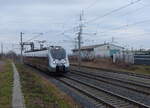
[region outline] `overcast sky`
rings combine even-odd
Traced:
[[[0,42],[4,42],[5,50],[9,50],[13,48],[17,48],[18,47],[14,44],[18,44],[20,39],[19,36],[21,31],[24,32],[23,39],[25,41],[37,36],[34,40],[47,40],[48,43],[55,45],[61,45],[65,47],[69,52],[74,46],[73,42],[75,37],[77,37],[77,29],[71,29],[78,26],[79,22],[79,15],[81,12],[81,10],[84,10],[84,17],[83,15],[84,22],[89,21],[96,18],[98,18],[92,22],[87,23],[84,25],[82,38],[84,43],[83,45],[100,44],[106,42],[111,42],[113,36],[114,40],[114,43],[123,46],[130,48],[145,48],[150,49],[150,16],[149,12],[150,8],[150,0],[142,0],[126,8],[122,9],[107,16],[103,17],[102,16],[111,11],[118,8],[126,5],[137,0],[0,0]],[[44,33],[40,36],[36,33]]]

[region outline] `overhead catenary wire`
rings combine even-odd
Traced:
[[[82,10],[86,10],[93,7],[98,1],[99,1],[101,0],[96,0],[90,4],[85,8]]]
[[[62,35],[63,35],[67,32],[72,31],[76,28],[79,28],[79,26],[74,26],[76,27],[73,27],[62,32],[55,35],[55,36]],[[84,9],[92,7],[94,5],[99,1],[97,0],[96,0],[93,2],[87,7]],[[35,36],[32,38],[28,40],[27,41],[27,42],[39,37],[40,35],[39,36]],[[48,31],[44,32],[42,33],[44,34],[50,32]]]
[[[56,36],[61,35],[65,35],[66,32],[72,31],[79,28],[79,26],[75,26],[71,28],[63,31],[63,32],[57,34]],[[90,4],[85,8],[81,11],[83,11],[90,8],[96,4],[99,0],[96,0]],[[46,31],[46,33],[47,33],[47,32]],[[68,35],[67,36],[68,38]],[[70,38],[70,37],[69,36],[69,38]]]
[[[44,34],[42,33],[37,33],[40,34],[33,37],[32,38],[27,40],[26,42],[28,42],[32,41],[32,40],[37,38],[41,36],[42,35]]]
[[[124,33],[119,33],[119,35],[118,33],[116,37],[116,34],[112,36],[112,35],[110,36],[117,38],[124,39],[122,38],[127,38],[128,35],[128,39],[130,36],[130,40],[132,38],[136,38],[137,40],[137,36],[139,39],[139,35],[141,37],[145,36],[149,36],[150,34],[150,33],[148,33],[136,34],[136,35],[132,33],[128,33],[127,35]],[[103,37],[107,38],[111,35],[105,34],[105,36]],[[121,36],[122,37],[119,36],[120,34]],[[102,38],[102,37],[101,36],[101,38]]]
[[[128,4],[125,5],[115,9],[109,12],[108,12],[101,16],[99,16],[86,22],[87,24],[90,23],[95,22],[95,21],[110,15],[113,13],[117,12],[123,9],[135,4],[141,1],[142,0],[135,0],[137,1],[133,1]]]
[[[101,17],[101,18],[111,14],[115,12],[128,7],[142,0],[135,0],[137,1],[133,1],[128,4],[121,7],[113,10],[107,13],[102,16]],[[88,8],[93,7],[91,6],[95,5],[95,3],[99,0],[97,0],[95,1],[86,8]],[[99,19],[99,18],[98,16],[96,19],[92,19],[95,20]],[[90,23],[88,22],[90,21],[86,22],[86,23]],[[92,21],[91,19],[90,22]],[[64,34],[64,33],[63,32],[63,34]]]
[[[34,36],[31,38],[25,41],[25,42],[29,42],[37,38],[38,38],[43,35],[49,32],[47,30],[46,32],[36,33],[31,33],[34,34],[39,34],[35,36]],[[75,26],[75,27],[70,28],[62,32],[55,35],[55,36],[64,35],[65,35],[66,32],[72,31],[79,26]],[[69,37],[68,35],[67,37]]]
[[[137,0],[135,1],[134,1],[128,4],[117,9],[115,9],[107,13],[100,17],[95,18],[95,20],[93,18],[94,21],[109,15],[110,15],[115,12],[125,8],[138,2],[142,0]],[[62,35],[66,35],[66,33],[70,31],[74,31],[75,27],[72,27],[74,28],[70,28],[66,30],[65,30],[62,32],[55,35],[55,36]],[[89,5],[88,7],[91,7],[95,5],[95,3],[99,0],[96,0],[96,1]],[[38,37],[39,36],[35,36],[28,41],[30,41]],[[91,21],[89,19],[88,24],[90,21],[90,24],[92,20],[93,23],[92,19]],[[42,32],[45,33],[49,33],[47,32]],[[76,27],[79,28],[77,25]],[[127,24],[126,26],[128,26]]]
[[[117,35],[113,33],[114,34],[111,34],[111,38],[112,36],[115,37],[119,38],[119,37],[122,38],[128,36],[128,37],[131,36],[138,37],[136,36],[141,36],[141,37],[145,36],[149,36],[150,32],[147,32],[138,34],[132,33],[117,33]],[[106,38],[110,37],[110,35],[108,34],[105,34],[101,35],[101,37],[97,37],[97,39],[102,38]],[[120,37],[120,36],[121,36],[122,37]]]
[[[135,14],[136,13],[145,8],[149,8],[150,4],[144,5],[142,3],[142,7],[136,8],[133,10],[120,15],[118,15],[123,17],[124,16],[128,16],[133,13]]]
[[[150,19],[146,20],[144,20],[135,22],[130,24],[127,24],[114,28],[113,29],[101,32],[98,33],[104,33],[117,30],[122,29],[128,27],[133,26],[144,23],[150,22]]]
[[[126,28],[137,25],[145,23],[150,22],[150,19],[146,19],[148,20],[144,20],[135,22],[128,24],[123,25],[118,27],[113,28],[109,30],[105,30],[97,33],[105,33],[112,32],[117,30]],[[96,32],[95,34],[97,34]]]
[[[79,26],[75,26],[73,27],[72,27],[61,32],[55,35],[55,36],[64,35],[64,34],[69,32],[72,31],[76,31],[74,30],[79,28]],[[49,33],[49,31],[45,32],[42,33],[44,34]]]

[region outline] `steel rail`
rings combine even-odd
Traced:
[[[71,84],[67,81],[66,81],[63,79],[58,79],[58,78],[56,79],[63,83],[72,88],[73,88],[78,91],[91,98],[97,101],[98,103],[99,101],[101,105],[101,103],[106,105],[103,106],[107,105],[106,106],[106,108],[108,107],[113,108],[117,108],[111,104],[106,102],[100,98],[95,96],[95,95],[89,92],[88,91],[75,86],[76,85]]]
[[[99,74],[96,73],[96,74],[88,72],[83,72],[85,71],[71,69],[71,71],[81,72],[87,74],[92,75],[97,77],[101,77],[106,79],[110,79],[116,81],[122,82],[134,85],[144,87],[150,89],[150,85],[148,83],[133,81],[131,83],[131,81],[120,78],[117,78],[117,79],[113,77],[108,76]]]
[[[148,90],[142,86],[143,87],[136,85],[138,87],[136,87],[132,84],[133,85],[129,87],[129,86],[128,85],[131,85],[131,84],[127,82],[128,83],[122,82],[124,81],[119,81],[119,83],[123,83],[122,84],[118,84],[118,82],[117,81],[110,79],[106,78],[108,79],[102,78],[104,77],[101,78],[95,75],[91,74],[75,72],[72,71],[71,74],[74,74],[82,76],[88,78],[92,79],[106,83],[117,86],[128,89],[134,91],[148,95],[150,95],[150,87],[149,89],[149,90]],[[139,87],[141,88],[136,88]],[[127,84],[128,84],[127,86],[126,84]]]
[[[81,67],[92,69],[100,70],[113,73],[123,74],[137,77],[142,78],[150,79],[150,75],[145,75],[131,72],[119,71],[120,70],[107,69],[96,67],[84,66],[82,65]],[[77,67],[77,65],[75,64],[71,64],[71,66],[73,66]]]
[[[71,80],[72,80],[79,83],[80,84],[82,84],[95,89],[109,94],[109,95],[117,97],[125,101],[127,101],[132,104],[138,106],[140,108],[149,108],[150,106],[148,106],[144,104],[131,99],[120,95],[107,90],[105,90],[94,85],[81,81],[77,80],[78,79],[71,78],[67,76],[64,77]]]

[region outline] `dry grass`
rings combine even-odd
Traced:
[[[0,66],[0,108],[11,108],[12,96],[12,92],[13,78],[13,69],[10,61],[1,61]]]
[[[62,92],[53,84],[48,81],[44,78],[34,72],[34,70],[32,70],[23,65],[17,64],[17,67],[20,74],[21,78],[22,87],[25,99],[25,101],[27,108],[78,108],[78,105],[68,96]]]

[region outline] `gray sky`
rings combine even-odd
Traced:
[[[100,17],[113,10],[135,1],[137,0],[77,0],[0,0],[0,19],[1,17],[0,24],[0,42],[3,42],[6,48],[5,50],[9,50],[18,46],[14,45],[19,43],[19,34],[21,31],[25,33],[24,38],[25,41],[37,35],[37,38],[34,40],[46,40],[54,45],[61,45],[65,47],[68,51],[74,47],[73,41],[76,36],[77,30],[73,29],[68,31],[67,30],[77,26],[79,23],[79,15],[82,9],[84,10],[84,22],[89,21],[98,17]],[[104,41],[109,42],[111,41],[112,37],[114,37],[114,41],[118,44],[123,46],[137,48],[145,48],[150,49],[150,26],[149,28],[150,22],[150,16],[149,12],[150,8],[150,0],[141,0],[141,1],[126,8],[122,9],[107,16],[96,20],[85,25],[83,29],[83,33],[89,33],[88,35],[84,34],[83,37],[84,45],[88,45],[95,44],[104,43]],[[35,33],[41,33],[39,32],[45,33],[41,36],[39,36]],[[94,32],[97,35],[93,35]],[[64,31],[64,35],[62,34]]]

